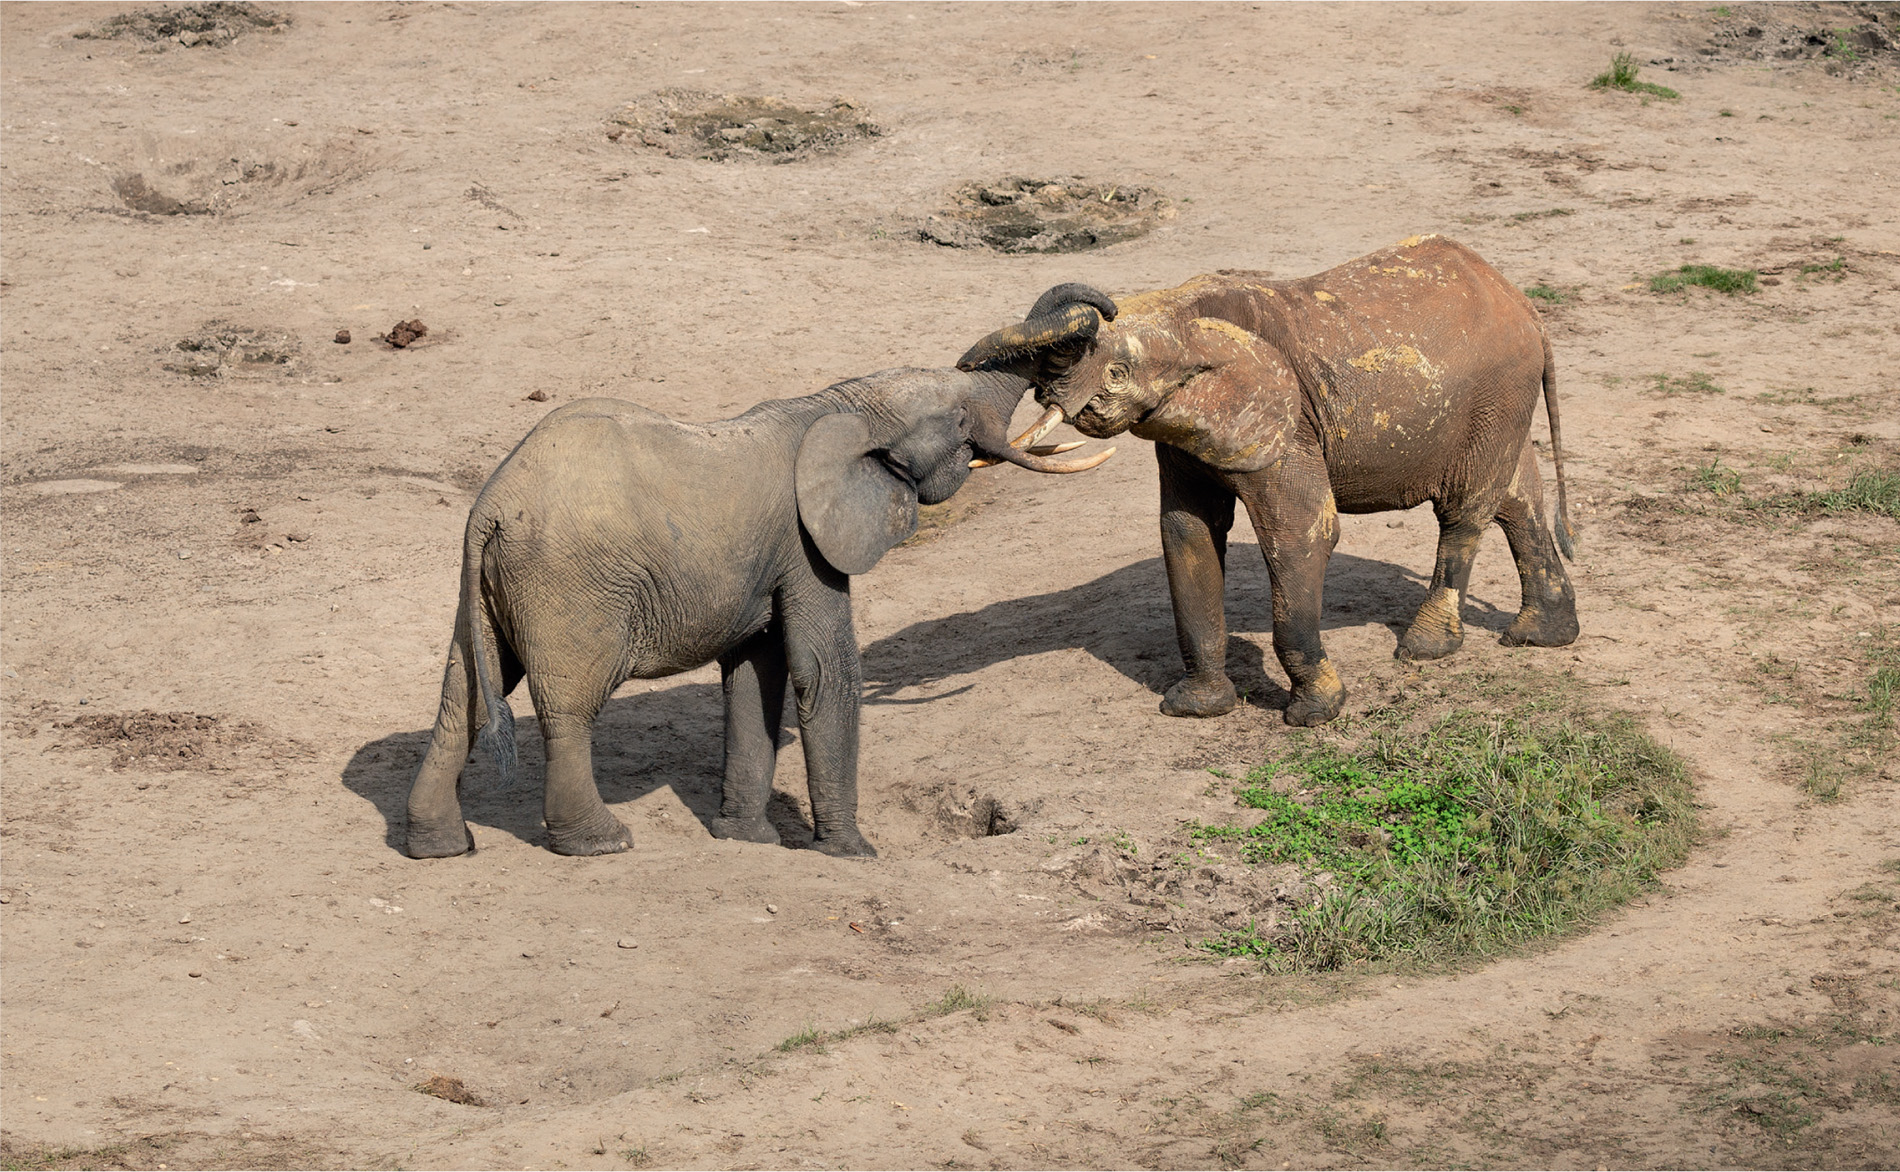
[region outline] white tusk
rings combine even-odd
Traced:
[[[1110,447],[1088,457],[1062,463],[1049,469],[1051,473],[1076,473],[1091,469],[1101,464],[1115,454],[1116,448]]]
[[[980,469],[996,465],[1002,462],[998,460],[989,458],[976,458],[969,461],[968,467],[972,469]]]
[[[1051,406],[1030,429],[1012,441],[1011,446],[1020,449],[1041,439],[1063,420],[1063,412],[1059,406]]]
[[[1071,441],[1057,444],[1037,446],[1024,449],[1029,454],[1043,457],[1061,454],[1083,446],[1085,441]]]

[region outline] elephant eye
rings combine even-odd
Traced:
[[[1126,380],[1130,372],[1129,365],[1122,363],[1115,363],[1108,366],[1106,372],[1108,382],[1119,383]]]

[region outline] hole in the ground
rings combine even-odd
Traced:
[[[374,164],[371,156],[348,139],[306,146],[272,143],[269,155],[237,141],[209,142],[199,137],[147,137],[124,153],[109,185],[110,206],[94,206],[91,210],[123,215],[129,212],[154,216],[219,215],[255,208],[290,204],[309,196],[330,193],[345,182],[366,173]]]
[[[1173,202],[1151,189],[1075,178],[1056,180],[1011,177],[993,181],[970,183],[953,191],[948,206],[927,218],[918,230],[919,239],[947,247],[986,248],[1005,253],[1064,253],[1085,251],[1140,237],[1175,215]]]
[[[631,102],[610,117],[609,139],[659,150],[673,157],[723,160],[749,158],[779,163],[789,162],[882,134],[860,105],[842,97],[814,110],[796,106],[778,98],[670,89]]]
[[[1012,833],[1019,828],[1017,816],[1005,803],[991,795],[951,786],[941,792],[937,808],[937,817],[941,824],[961,838],[980,838]]]
[[[163,351],[162,368],[170,372],[200,377],[253,375],[287,371],[297,363],[301,347],[292,335],[280,330],[250,328],[213,320]]]

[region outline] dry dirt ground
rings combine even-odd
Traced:
[[[1865,1166],[1900,1164],[1895,766],[1857,743],[1870,660],[1900,611],[1900,525],[1882,516],[1749,507],[1900,461],[1900,113],[1893,7],[907,5],[295,5],[287,25],[232,12],[95,30],[123,6],[0,6],[4,338],[3,1099],[8,1166],[278,1167]],[[1548,287],[1579,539],[1582,640],[1561,651],[1498,647],[1518,586],[1495,532],[1477,566],[1462,653],[1415,670],[1390,658],[1432,562],[1430,512],[1345,518],[1324,620],[1356,717],[1385,704],[1493,705],[1547,684],[1634,714],[1692,765],[1704,805],[1704,841],[1652,896],[1561,942],[1450,972],[1276,977],[1145,922],[1129,872],[1173,857],[1184,822],[1237,817],[1229,775],[1285,749],[1282,679],[1268,647],[1265,574],[1248,535],[1233,553],[1231,668],[1250,702],[1212,723],[1164,719],[1155,704],[1178,667],[1156,535],[1153,449],[1140,440],[1083,477],[991,469],[856,587],[867,676],[862,813],[876,862],[712,840],[721,721],[714,670],[622,688],[597,733],[603,794],[637,837],[629,854],[573,860],[546,851],[532,792],[495,793],[488,763],[471,766],[473,856],[417,863],[399,853],[403,799],[427,732],[455,603],[460,528],[474,489],[541,413],[583,394],[618,395],[696,421],[891,365],[943,365],[1060,280],[1128,294],[1224,266],[1299,276],[1430,230],[1465,240],[1519,285]],[[1059,179],[1145,217],[1146,234],[1080,253],[1004,252],[959,227],[991,184],[1009,196]],[[1756,269],[1774,280],[1752,295],[1648,292],[1646,278],[1690,262]],[[814,119],[712,127],[704,151],[681,137],[721,94],[761,118],[780,100]],[[1680,99],[1588,88],[1620,51]],[[776,814],[794,847],[805,824],[797,751],[784,753]]]

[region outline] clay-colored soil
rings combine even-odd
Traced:
[[[1900,1161],[1897,780],[1863,705],[1872,649],[1900,631],[1900,522],[1871,513],[1749,507],[1900,463],[1900,21],[1891,5],[925,6],[840,3],[799,6],[294,5],[289,25],[206,16],[171,38],[79,37],[125,6],[0,7],[4,815],[0,859],[0,1160],[58,1167],[1893,1166]],[[1288,746],[1260,561],[1248,535],[1232,553],[1230,666],[1249,703],[1205,724],[1156,713],[1178,664],[1156,534],[1153,449],[1135,440],[1098,472],[1060,479],[992,468],[855,587],[866,674],[862,823],[883,856],[867,863],[711,839],[721,723],[715,670],[622,688],[596,735],[603,794],[637,837],[629,854],[573,860],[546,851],[533,793],[496,793],[487,761],[470,769],[475,855],[424,864],[399,853],[403,799],[428,730],[455,604],[460,528],[475,488],[545,410],[596,393],[703,420],[892,365],[943,365],[1061,280],[1128,294],[1227,266],[1296,277],[1432,230],[1467,241],[1515,283],[1552,289],[1584,637],[1561,651],[1498,647],[1519,586],[1495,531],[1476,567],[1464,651],[1418,670],[1390,658],[1432,563],[1430,512],[1344,518],[1324,623],[1356,716],[1385,704],[1497,706],[1546,685],[1633,712],[1696,770],[1708,835],[1655,895],[1551,946],[1438,975],[1272,976],[1151,925],[1119,858],[1166,863],[1186,821],[1239,814],[1222,778]],[[1174,210],[1142,237],[1067,255],[938,246],[918,234],[969,189],[1024,177],[1147,191]],[[844,110],[878,133],[800,146],[791,160],[649,147],[617,117],[667,90]],[[1646,278],[1691,262],[1761,271],[1755,294],[1649,293]],[[1587,88],[1620,50],[1679,100]],[[785,752],[776,813],[793,847],[805,836],[801,761]],[[732,142],[767,142],[771,104],[753,101]],[[428,331],[400,350],[378,339],[415,320]],[[518,695],[529,770],[540,749]]]

